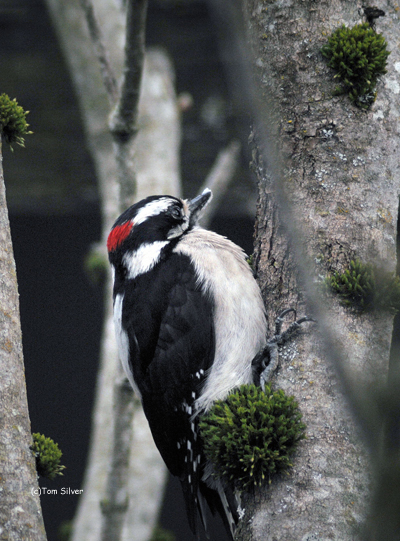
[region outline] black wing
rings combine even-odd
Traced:
[[[190,525],[194,534],[197,529],[197,508],[205,527],[204,499],[213,512],[218,511],[223,518],[229,532],[230,524],[226,517],[230,514],[237,522],[237,505],[234,496],[225,491],[225,505],[215,490],[209,488],[201,481],[205,464],[201,441],[198,435],[198,417],[194,416],[194,403],[200,392],[215,355],[215,337],[213,321],[213,305],[210,296],[205,294],[198,282],[194,267],[188,257],[180,254],[173,254],[158,267],[128,283],[124,304],[122,324],[128,333],[130,349],[130,361],[134,379],[142,395],[143,407],[156,444],[169,470],[181,480]]]
[[[165,462],[172,473],[181,477],[184,473],[182,456],[187,450],[187,430],[193,431],[189,420],[193,411],[193,402],[198,396],[205,377],[214,357],[215,341],[212,314],[213,309],[211,301],[200,289],[193,266],[187,256],[172,254],[162,265],[128,283],[123,308],[122,325],[128,334],[131,354],[130,359],[134,379],[141,392],[143,405],[156,444]]]

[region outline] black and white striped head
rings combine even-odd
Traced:
[[[211,190],[205,189],[202,194],[191,200],[184,200],[171,196],[151,196],[135,204],[125,211],[115,222],[108,237],[107,246],[111,264],[128,251],[132,252],[137,250],[144,245],[167,243],[182,236],[196,226],[201,212],[210,200],[212,196]]]

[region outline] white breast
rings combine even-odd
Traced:
[[[182,238],[174,250],[190,257],[200,281],[212,297],[215,304],[215,319],[216,349],[215,358],[201,395],[196,402],[196,411],[209,409],[215,400],[224,400],[233,388],[252,382],[251,361],[261,348],[265,346],[267,330],[265,312],[260,290],[245,259],[245,255],[240,248],[227,239],[215,233],[201,229],[195,229]]]

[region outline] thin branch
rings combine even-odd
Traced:
[[[218,206],[227,190],[229,184],[233,177],[239,161],[241,145],[238,141],[232,141],[228,146],[219,153],[214,164],[203,185],[199,193],[201,193],[205,188],[209,188],[213,193],[213,198],[211,204],[207,206],[201,219],[202,227],[207,228]]]
[[[118,96],[118,86],[111,66],[109,60],[108,52],[105,47],[100,26],[97,19],[92,2],[91,0],[80,0],[81,5],[85,15],[91,39],[93,43],[96,55],[98,59],[105,88],[112,106],[116,103]]]
[[[131,203],[136,191],[136,177],[134,165],[131,159],[131,143],[137,132],[137,122],[142,74],[144,65],[145,43],[145,28],[147,5],[147,0],[131,0],[127,2],[126,12],[124,73],[119,100],[111,116],[109,127],[115,143],[115,156],[117,167],[117,181],[119,188],[119,205],[121,211]],[[133,419],[134,413],[133,392],[119,365],[114,385],[114,409],[113,413],[114,425],[111,465],[107,478],[105,497],[101,505],[102,513],[101,541],[117,541],[121,539],[125,518],[129,505],[128,481],[131,446],[133,435]]]
[[[117,83],[111,67],[99,24],[91,0],[80,0],[86,19],[96,55],[99,61],[104,84],[111,104],[114,109],[110,120],[109,127],[115,142],[115,157],[117,165],[117,182],[120,188],[119,205],[121,209],[129,204],[136,191],[136,178],[132,160],[132,145],[129,144],[137,133],[137,122],[141,80],[144,65],[145,45],[145,28],[147,9],[147,0],[128,0],[126,8],[124,70],[121,92],[119,94]],[[105,495],[101,505],[102,515],[101,532],[100,541],[118,541],[121,537],[126,514],[129,505],[128,480],[134,409],[133,394],[122,373],[122,369],[118,366],[116,379],[114,384],[113,443],[110,470],[108,474]]]
[[[100,541],[118,541],[121,537],[125,516],[129,506],[129,499],[128,488],[129,462],[132,438],[132,426],[134,411],[133,391],[122,371],[122,367],[118,365],[114,391],[114,429],[111,467],[107,478],[106,497],[101,503],[101,508],[103,516]]]
[[[110,120],[110,129],[113,136],[117,142],[124,143],[137,133],[137,125],[138,107],[145,52],[145,34],[147,11],[147,0],[129,0],[127,4],[126,27],[125,60],[123,78],[120,97],[118,104],[113,113]]]
[[[120,210],[131,204],[136,192],[136,177],[132,155],[132,144],[138,131],[137,124],[141,83],[144,66],[146,17],[147,13],[147,0],[128,0],[126,10],[124,65],[123,79],[119,99],[110,119],[109,127],[115,143],[115,155],[117,167],[117,182],[120,190],[119,199]],[[129,505],[128,483],[134,412],[133,393],[119,365],[114,386],[114,429],[111,468],[107,478],[106,492],[102,507],[103,516],[101,534],[101,541],[117,541],[121,539],[125,518]]]

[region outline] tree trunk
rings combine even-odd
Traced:
[[[257,0],[244,0],[243,4],[253,48],[260,94],[274,104],[274,114],[268,112],[270,123],[275,126],[284,163],[284,185],[301,241],[301,247],[312,263],[306,271],[316,282],[333,270],[343,270],[354,258],[383,267],[387,271],[396,271],[396,234],[399,186],[399,139],[398,135],[400,50],[397,46],[399,18],[389,2],[380,2],[379,6],[387,13],[376,22],[376,30],[384,34],[391,52],[388,61],[388,72],[378,84],[376,101],[367,112],[354,106],[346,95],[334,96],[335,79],[320,51],[331,33],[343,23],[350,26],[363,22],[361,4],[353,1],[308,1],[268,2]],[[307,426],[307,439],[300,444],[290,476],[277,479],[267,489],[247,498],[246,513],[236,539],[304,541],[314,539],[354,540],[361,531],[368,509],[371,472],[357,426],[349,412],[348,401],[353,404],[366,396],[344,395],[334,367],[328,362],[329,353],[324,347],[324,336],[315,329],[291,343],[281,355],[280,367],[274,383],[297,398]],[[273,182],[268,176],[268,167],[255,155],[254,165],[259,181],[259,193],[255,245],[255,260],[258,279],[263,292],[271,331],[273,319],[283,308],[294,307],[301,314],[307,311],[306,277],[298,272],[299,263],[293,256],[300,248],[289,244],[287,233],[291,223],[282,224]],[[344,351],[345,368],[360,385],[364,393],[368,387],[376,388],[386,380],[391,339],[393,315],[388,311],[357,313],[341,306],[337,298],[328,297],[324,302],[330,315],[329,329],[333,330],[337,347]],[[372,426],[368,445],[374,453],[382,426]],[[366,413],[361,411],[357,416],[367,422]],[[364,530],[361,539],[373,539]]]
[[[28,540],[45,541],[46,537],[40,503],[35,459],[31,450],[32,439],[26,392],[22,347],[17,280],[9,223],[2,166],[1,140],[0,142],[0,308],[0,470],[0,538],[12,541]]]

